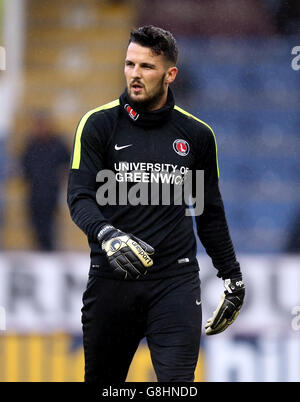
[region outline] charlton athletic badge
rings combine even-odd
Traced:
[[[189,151],[190,148],[188,142],[182,139],[178,139],[173,142],[173,148],[176,153],[181,156],[185,156],[188,155]]]
[[[129,115],[134,121],[138,119],[139,115],[136,111],[135,112],[129,104],[126,104],[125,103],[124,108],[128,113]]]

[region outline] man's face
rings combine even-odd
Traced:
[[[128,95],[131,102],[134,104],[145,107],[150,110],[161,107],[166,100],[168,85],[175,77],[171,80],[170,74],[172,75],[171,70],[178,70],[174,67],[170,67],[162,54],[157,55],[149,48],[131,42],[128,47],[125,62],[125,66],[124,71],[126,79]]]

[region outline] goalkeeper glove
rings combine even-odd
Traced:
[[[232,324],[237,317],[242,306],[245,294],[245,287],[243,282],[241,276],[237,278],[225,279],[224,283],[225,291],[222,296],[221,300],[216,310],[211,318],[209,318],[205,326],[206,335],[212,335],[217,334],[224,331],[228,326]]]
[[[97,237],[100,243],[102,248],[106,253],[109,263],[113,269],[117,278],[122,279],[137,279],[141,275],[145,275],[149,267],[153,265],[153,261],[149,255],[153,254],[154,250],[150,245],[131,234],[127,234],[110,225],[105,225],[100,231]]]

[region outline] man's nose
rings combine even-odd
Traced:
[[[140,78],[141,76],[141,70],[139,66],[137,65],[136,64],[133,70],[133,78]]]

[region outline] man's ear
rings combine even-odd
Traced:
[[[166,76],[166,80],[165,80],[168,85],[172,83],[175,79],[178,72],[178,68],[174,66],[170,67],[167,71]]]

